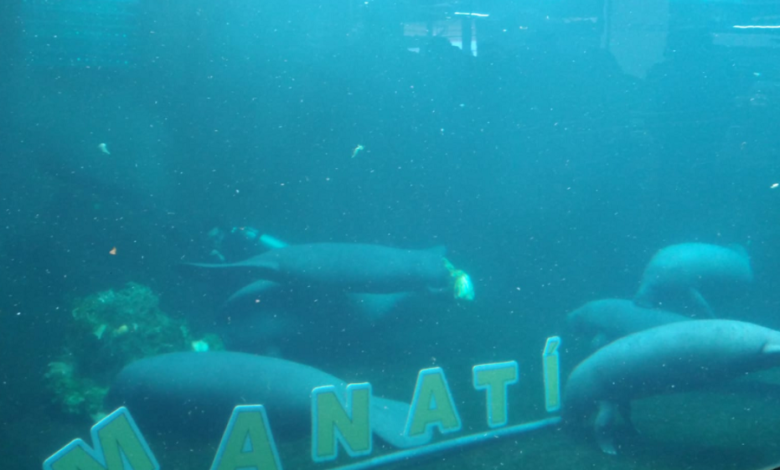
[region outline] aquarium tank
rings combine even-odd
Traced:
[[[0,12],[0,470],[236,470],[501,469],[762,470],[780,466],[780,0],[2,0]]]

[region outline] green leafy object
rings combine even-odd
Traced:
[[[102,407],[103,399],[114,376],[126,365],[141,358],[172,352],[191,350],[194,339],[185,321],[173,318],[160,310],[159,299],[149,287],[130,282],[120,289],[111,289],[93,294],[79,300],[72,311],[73,323],[67,332],[66,347],[58,361],[51,363],[45,375],[47,386],[64,413],[98,416],[105,411]],[[216,335],[206,335],[202,341],[209,350],[224,349],[221,340]]]

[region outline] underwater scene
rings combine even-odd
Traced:
[[[780,0],[3,0],[0,4],[0,413],[0,468],[59,470],[352,470],[378,468],[458,469],[757,470],[780,465]]]

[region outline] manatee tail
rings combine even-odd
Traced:
[[[198,268],[215,269],[250,269],[254,268],[262,270],[262,269],[271,270],[278,270],[278,264],[271,260],[263,259],[263,255],[259,255],[241,261],[230,263],[183,263],[184,266],[189,266]]]
[[[259,259],[259,257],[254,257],[246,260],[234,263],[180,263],[175,266],[179,274],[191,279],[198,279],[209,283],[213,286],[233,290],[238,286],[245,286],[260,279],[275,280],[280,279],[278,264],[272,259]]]
[[[203,271],[215,271],[226,270],[236,274],[258,277],[262,278],[273,279],[278,277],[279,269],[279,265],[275,259],[262,255],[258,255],[239,262],[229,263],[183,263],[179,265],[183,268],[195,269]]]
[[[408,404],[393,400],[375,397],[372,397],[371,419],[373,432],[386,442],[391,445],[398,448],[406,448],[418,446],[426,444],[430,442],[432,438],[431,432],[429,431],[422,435],[413,437],[405,436],[404,433],[409,412],[410,407]]]

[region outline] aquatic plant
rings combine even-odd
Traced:
[[[67,362],[51,362],[45,377],[50,390],[54,392],[55,402],[59,403],[64,412],[78,415],[85,414],[94,420],[100,419],[104,414],[102,410],[103,399],[108,390],[106,386],[101,386],[92,379],[78,376],[75,372],[74,364]]]
[[[126,365],[141,358],[175,351],[224,349],[218,337],[210,335],[198,340],[192,336],[185,320],[172,318],[159,309],[159,299],[149,287],[131,282],[121,289],[98,292],[80,300],[72,311],[73,323],[67,332],[66,349],[58,360],[49,364],[49,369],[45,376],[49,389],[53,392],[55,401],[65,413],[96,416],[101,412],[103,399],[114,376]]]

